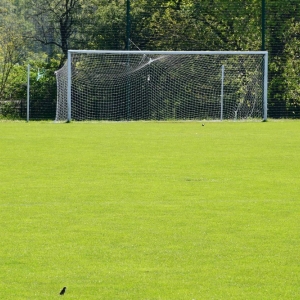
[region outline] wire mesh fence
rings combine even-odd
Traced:
[[[33,85],[30,95],[32,109],[31,114],[34,119],[50,119],[55,117],[56,87],[54,71],[63,65],[66,59],[68,49],[129,50],[175,50],[244,51],[267,50],[269,55],[268,118],[300,118],[300,87],[299,83],[300,61],[300,2],[296,0],[171,0],[71,0],[26,0],[22,1],[2,0],[0,6],[0,28],[2,33],[0,39],[0,118],[11,118],[12,114],[7,113],[10,102],[17,112],[12,115],[19,118],[24,118],[24,105],[26,105],[26,67],[29,62],[37,69],[43,68],[47,70],[38,84]],[[33,80],[40,74],[35,74]],[[20,101],[23,105],[16,105]]]

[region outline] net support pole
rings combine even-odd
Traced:
[[[267,121],[267,112],[268,106],[267,108],[268,96],[268,53],[266,52],[264,56],[264,88],[263,90],[264,94],[263,99],[264,97],[263,106],[263,121]]]
[[[30,66],[28,63],[27,70],[27,108],[26,117],[26,121],[29,122],[29,113],[30,97]]]
[[[224,65],[222,65],[221,70],[221,111],[220,118],[221,122],[223,120],[223,116],[224,102],[224,72],[225,70]]]
[[[71,53],[72,52],[68,51],[67,72],[67,122],[71,122],[71,80],[72,76],[71,71]]]

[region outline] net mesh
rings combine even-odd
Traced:
[[[263,104],[264,88],[263,84],[264,56],[260,54],[241,54],[237,55],[227,54],[206,55],[202,54],[152,54],[140,52],[136,54],[121,53],[74,53],[71,56],[71,120],[108,120],[112,121],[131,120],[202,120],[263,118]],[[56,72],[57,82],[57,104],[56,121],[67,121],[68,108],[67,103],[67,64]]]

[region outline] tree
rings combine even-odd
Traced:
[[[61,65],[67,57],[67,53],[69,49],[71,38],[76,34],[77,30],[76,26],[78,25],[80,17],[81,7],[81,0],[28,0],[28,7],[31,7],[27,14],[31,17],[36,30],[34,35],[31,36],[32,39],[39,42],[44,45],[55,45],[63,54]]]
[[[5,99],[9,98],[9,92],[7,88],[9,81],[10,76],[13,69],[16,64],[20,64],[26,55],[26,51],[24,38],[22,34],[22,28],[24,28],[25,21],[17,17],[14,13],[15,7],[9,2],[5,0],[0,7],[0,29],[1,33],[0,38],[0,99]]]
[[[298,0],[277,0],[269,3],[267,7],[269,17],[268,22],[267,48],[270,56],[269,73],[269,115],[276,118],[283,117],[300,117],[300,99],[298,73],[300,70],[299,43],[300,31],[300,4]]]
[[[81,35],[82,41],[77,40],[77,44],[85,45],[85,48],[92,49],[111,49],[118,50],[125,49],[126,39],[126,5],[124,0],[94,0],[89,2],[89,5],[84,6],[84,15],[88,16],[89,22],[86,23],[84,28],[81,29]]]

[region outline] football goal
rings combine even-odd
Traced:
[[[264,51],[123,51],[69,50],[67,64],[56,72],[57,82],[57,104],[56,121],[87,120],[129,121],[134,120],[224,120],[267,119],[267,113],[268,53]]]

